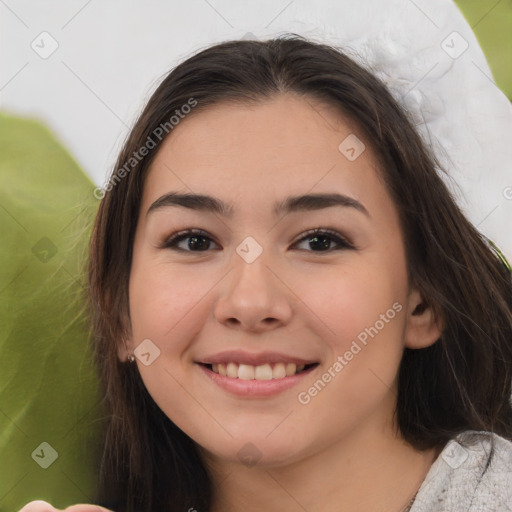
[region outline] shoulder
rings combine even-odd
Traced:
[[[512,511],[512,442],[489,432],[466,431],[447,443],[441,453],[432,466],[419,491],[411,512],[482,512],[501,512]]]

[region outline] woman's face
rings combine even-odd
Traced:
[[[403,241],[397,211],[379,175],[377,160],[352,125],[316,101],[286,94],[253,106],[222,104],[184,119],[162,145],[146,179],[135,240],[129,287],[131,331],[128,347],[137,354],[137,364],[146,388],[163,412],[214,459],[246,464],[280,465],[294,462],[365,432],[383,432],[390,427],[396,396],[396,376],[404,346],[408,343],[409,322],[418,294],[409,290]],[[167,247],[166,242],[173,234],[191,229],[202,232],[186,234]],[[317,228],[331,233],[307,234]],[[121,344],[120,358],[127,358]]]

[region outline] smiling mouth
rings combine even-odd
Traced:
[[[265,364],[256,366],[245,364],[240,364],[233,362],[225,364],[224,363],[208,364],[199,363],[214,373],[233,379],[248,380],[257,380],[264,381],[266,380],[281,379],[305,372],[314,367],[318,366],[318,362],[305,365],[297,365],[294,363],[281,363]]]

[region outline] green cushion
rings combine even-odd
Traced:
[[[454,0],[473,29],[476,36],[485,54],[494,77],[498,86],[508,97],[512,102],[512,38],[504,35],[509,34],[512,23],[512,2],[483,2],[479,0]]]
[[[90,502],[95,493],[103,412],[100,405],[99,384],[92,362],[81,295],[85,281],[84,265],[91,225],[99,202],[92,196],[95,186],[47,129],[37,122],[0,114],[0,469],[0,512],[15,512],[30,500],[43,499],[62,509],[76,502]]]

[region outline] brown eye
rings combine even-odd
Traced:
[[[332,250],[349,249],[354,249],[354,246],[338,233],[332,230],[316,228],[307,232],[305,236],[298,241],[295,245],[306,240],[309,242],[308,248],[312,250],[309,252],[332,252]],[[333,242],[337,245],[334,249],[331,246]]]
[[[205,252],[210,248],[211,242],[216,243],[207,234],[207,233],[201,230],[189,230],[176,233],[166,240],[162,247],[163,248],[167,248],[178,251],[189,252]],[[179,244],[183,241],[187,241],[187,243],[183,245],[180,248]]]

